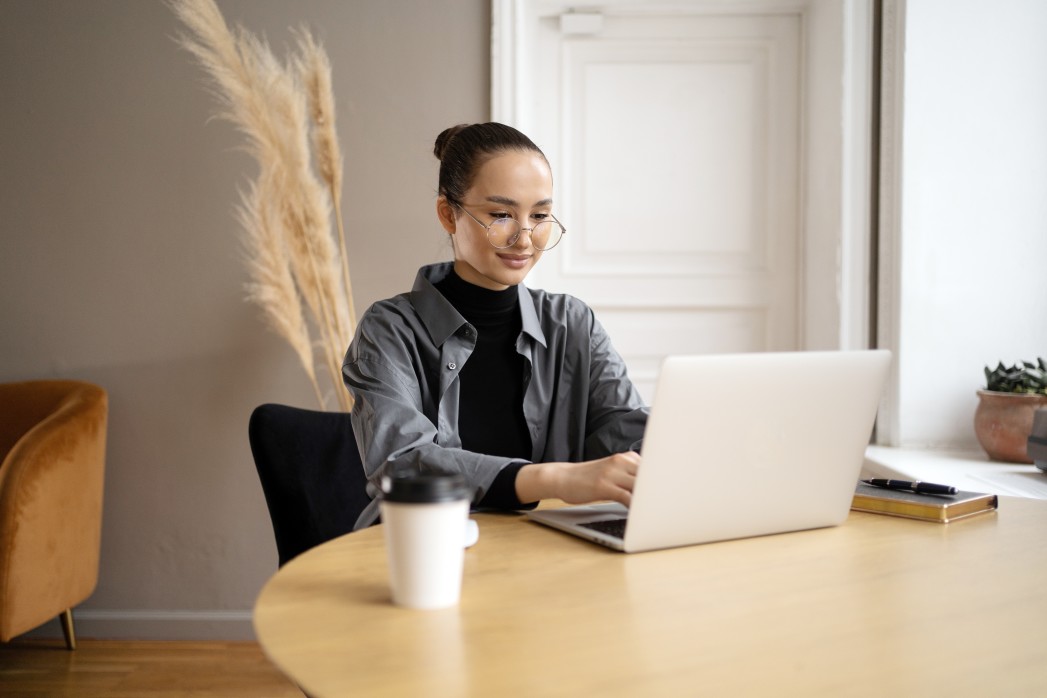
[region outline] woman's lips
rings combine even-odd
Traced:
[[[507,266],[513,269],[521,269],[527,266],[531,257],[528,255],[498,255],[499,259]]]

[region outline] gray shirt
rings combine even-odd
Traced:
[[[380,480],[386,474],[431,471],[461,473],[476,490],[476,501],[480,500],[502,468],[522,460],[465,451],[461,446],[458,424],[460,386],[458,376],[476,344],[476,331],[434,286],[453,269],[450,262],[422,267],[410,292],[373,304],[362,317],[343,364],[343,380],[355,399],[351,419],[369,484],[368,493],[373,500],[360,516],[355,528],[367,527],[377,519]],[[532,441],[532,462],[578,462],[639,448],[649,411],[627,376],[626,367],[590,308],[575,297],[518,286],[522,325],[515,349],[525,358],[523,411]]]

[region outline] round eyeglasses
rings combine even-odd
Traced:
[[[488,241],[495,249],[504,249],[514,246],[518,241],[522,232],[526,230],[530,233],[532,247],[540,251],[547,251],[553,248],[561,241],[566,230],[563,226],[552,214],[548,214],[552,220],[544,221],[538,223],[529,228],[525,228],[516,220],[510,217],[498,217],[489,224],[485,224],[461,205],[456,203],[457,207],[463,211],[486,231]]]

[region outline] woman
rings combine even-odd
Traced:
[[[558,243],[564,231],[553,213],[552,171],[542,151],[521,132],[502,124],[490,123],[448,128],[438,136],[433,153],[441,161],[436,214],[454,249],[454,262],[422,267],[411,291],[373,305],[362,318],[343,364],[344,382],[355,398],[352,422],[374,498],[383,474],[434,471],[461,473],[476,490],[476,506],[500,509],[524,508],[548,497],[575,503],[612,499],[628,506],[640,459],[638,451],[648,413],[602,327],[586,305],[572,296],[528,289],[521,283],[541,257]],[[378,502],[373,500],[357,521],[357,529],[372,524],[378,517]]]

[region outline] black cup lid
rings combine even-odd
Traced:
[[[388,476],[382,479],[382,496],[386,501],[408,503],[423,503],[457,501],[472,498],[472,490],[462,475],[431,473],[405,476]]]

